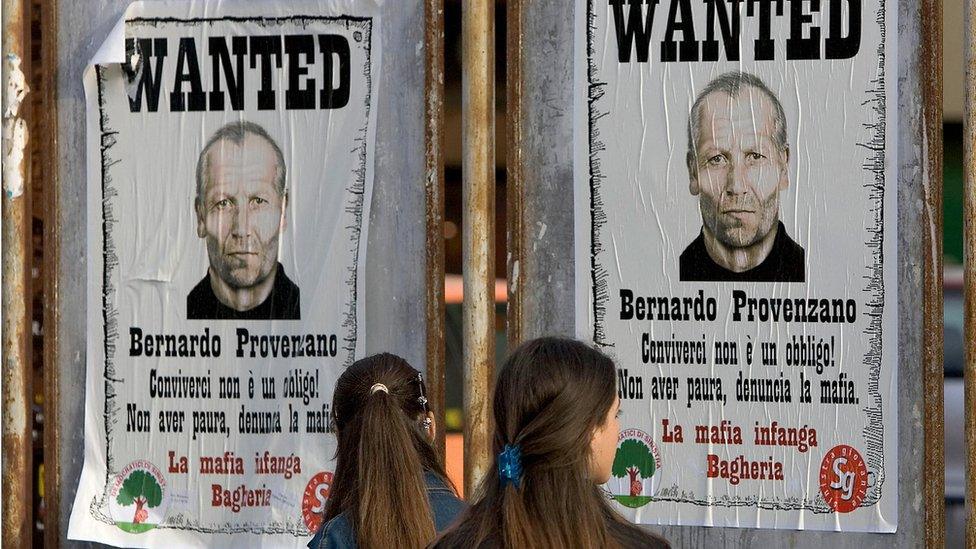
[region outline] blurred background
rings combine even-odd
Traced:
[[[963,130],[962,123],[965,90],[963,0],[944,0],[944,142],[945,348],[945,399],[947,547],[963,546],[965,470],[965,451],[963,426],[962,249]],[[461,438],[462,410],[461,229],[461,0],[445,0],[445,40],[444,145],[446,210],[443,232],[445,242],[446,360],[446,420],[449,471],[457,486],[463,487]],[[506,139],[505,72],[506,1],[496,1],[496,219],[496,275],[502,277],[506,274]],[[45,505],[43,475],[44,404],[43,400],[44,284],[32,283],[33,311],[34,417],[33,456],[35,547],[42,547],[45,524]],[[35,92],[28,95],[29,109],[40,109],[43,96],[44,74],[53,55],[41,50],[42,19],[53,4],[48,0],[30,0],[29,19],[31,40],[30,59],[26,66],[31,90]],[[45,264],[44,231],[48,213],[44,208],[45,178],[44,154],[32,154],[28,173],[33,195],[33,280],[43,280]],[[502,360],[507,344],[505,334],[505,280],[500,278],[496,285],[496,356]],[[31,135],[41,135],[43,128],[31,127]],[[28,115],[34,125],[43,117]],[[37,148],[40,139],[30,144]]]

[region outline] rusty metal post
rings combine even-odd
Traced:
[[[523,166],[523,153],[522,96],[523,92],[522,49],[523,26],[522,21],[522,0],[508,0],[506,8],[506,50],[507,54],[506,73],[507,138],[506,186],[507,252],[508,294],[506,316],[506,331],[509,350],[518,346],[524,338],[523,320],[524,311],[520,280],[525,268],[525,248],[523,242],[524,234],[525,204]]]
[[[32,533],[31,504],[31,475],[30,374],[31,370],[29,305],[30,301],[30,239],[32,227],[28,201],[29,197],[26,163],[27,123],[19,110],[28,91],[25,75],[25,10],[23,0],[2,0],[3,41],[2,46],[3,109],[2,132],[3,194],[2,199],[2,308],[3,312],[2,375],[2,495],[3,499],[2,542],[5,547],[30,547]]]
[[[494,211],[495,189],[494,124],[495,95],[494,90],[494,0],[464,0],[462,7],[462,80],[463,215],[462,228],[464,299],[463,304],[464,339],[463,355],[464,383],[464,485],[466,494],[472,494],[485,473],[490,462],[490,390],[493,377],[495,337],[494,290]]]
[[[921,55],[920,66],[923,109],[923,118],[921,143],[927,144],[923,160],[925,164],[922,182],[925,205],[922,215],[922,226],[927,228],[923,240],[924,265],[922,294],[923,304],[922,328],[923,394],[925,437],[924,460],[932,474],[925,475],[924,489],[925,541],[927,548],[943,548],[945,543],[944,410],[943,310],[943,146],[942,123],[943,116],[942,63],[942,0],[924,0],[922,4]]]
[[[976,0],[966,0],[966,37],[966,94],[964,122],[964,314],[964,388],[965,423],[967,454],[967,473],[965,506],[967,515],[966,526],[966,545],[971,548],[976,547],[976,506],[973,501],[976,496],[976,407],[976,349],[973,344],[976,340],[976,105],[976,27]]]
[[[436,416],[437,433],[435,445],[441,460],[445,460],[445,352],[444,329],[445,315],[444,292],[444,177],[442,151],[443,137],[442,129],[443,113],[444,20],[443,0],[425,0],[425,92],[425,121],[426,257],[427,265],[426,288],[427,386],[432,408]]]
[[[39,125],[41,136],[35,136],[36,150],[43,156],[45,187],[43,208],[49,213],[45,222],[43,239],[44,253],[42,270],[44,274],[43,289],[44,300],[43,325],[44,329],[43,370],[44,384],[43,393],[45,418],[43,447],[45,499],[44,527],[44,548],[55,549],[61,545],[61,486],[59,446],[62,425],[54,419],[59,417],[60,397],[58,345],[59,340],[58,317],[60,309],[59,290],[60,241],[59,170],[58,154],[57,111],[57,0],[47,0],[41,10],[41,45],[43,74],[41,78],[41,89],[37,91],[42,94]]]

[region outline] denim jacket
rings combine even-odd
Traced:
[[[428,471],[424,475],[429,502],[433,515],[435,529],[438,533],[446,529],[465,508],[464,502],[457,498],[451,489],[447,486],[434,474]],[[308,544],[309,549],[353,549],[357,547],[354,530],[344,512],[320,527],[318,531]]]

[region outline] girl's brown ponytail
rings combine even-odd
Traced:
[[[361,413],[362,417],[357,455],[357,481],[359,488],[359,513],[356,526],[358,545],[362,547],[390,548],[395,547],[425,547],[435,536],[434,525],[427,498],[420,457],[415,448],[417,442],[416,421],[407,418],[393,396],[382,390],[376,390],[366,398]]]
[[[389,353],[364,358],[350,366],[337,382],[333,402],[333,410],[338,440],[336,474],[324,517],[327,521],[344,512],[355,531],[357,546],[382,548],[403,547],[426,547],[435,536],[434,521],[428,502],[424,471],[429,471],[446,482],[446,476],[428,439],[429,422],[424,422],[428,410],[422,378],[406,361]]]

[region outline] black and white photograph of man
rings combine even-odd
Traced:
[[[741,72],[729,72],[716,77],[697,96],[689,116],[687,161],[690,193],[698,198],[702,221],[701,232],[679,256],[680,281],[800,282],[805,281],[805,251],[788,234],[779,214],[781,193],[788,188],[790,151],[784,109],[775,94],[756,76]]]
[[[284,229],[287,204],[286,171],[283,153],[273,138],[260,125],[243,121],[230,123],[217,130],[204,147],[197,162],[195,210],[197,235],[205,240],[209,263],[206,275],[187,295],[187,319],[300,320],[299,288],[287,276],[278,258],[280,235]]]

